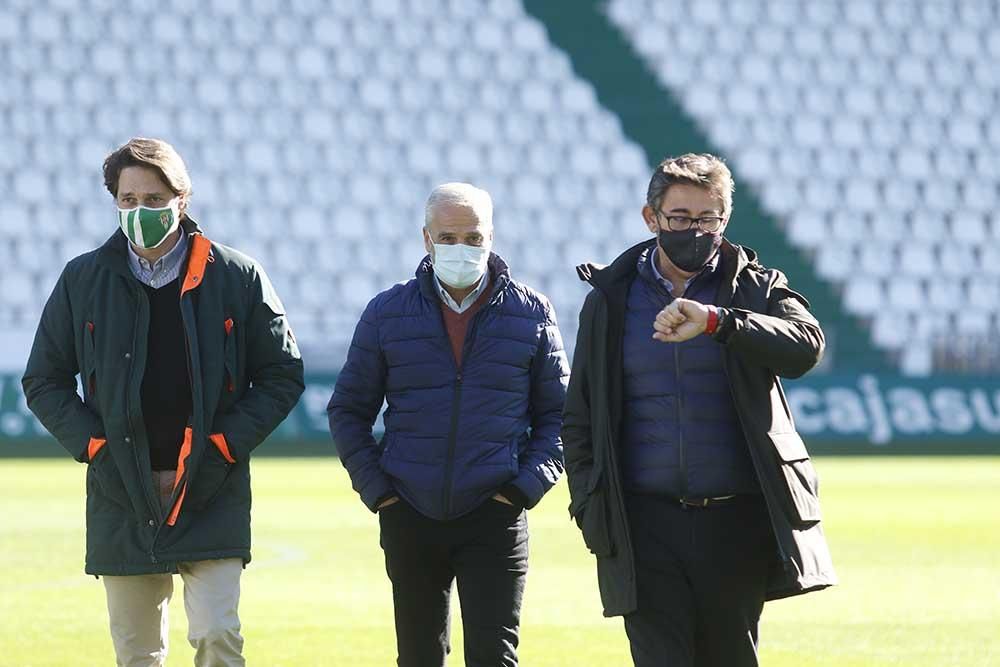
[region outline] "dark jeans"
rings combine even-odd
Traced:
[[[397,664],[403,667],[441,667],[449,650],[450,587],[456,578],[464,630],[465,660],[466,667],[516,667],[520,611],[528,565],[528,537],[526,511],[490,499],[465,516],[449,521],[428,519],[402,500],[380,511],[381,545],[385,553],[387,573],[392,583],[398,656]]]
[[[763,498],[742,496],[731,504],[705,508],[681,508],[676,501],[660,496],[630,495],[627,499],[627,511],[635,555],[638,592],[638,610],[624,618],[635,667],[757,667],[758,624],[764,602],[769,561],[776,547]]]

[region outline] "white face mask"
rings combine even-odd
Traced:
[[[481,279],[485,272],[490,251],[487,247],[472,246],[461,244],[433,244],[434,249],[433,264],[435,274],[440,281],[454,288],[461,289],[471,286]]]

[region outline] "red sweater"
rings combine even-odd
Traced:
[[[491,292],[488,284],[473,304],[462,313],[457,313],[442,301],[441,306],[445,327],[450,340],[457,366],[461,367],[464,343],[470,322],[477,312],[488,299]]]

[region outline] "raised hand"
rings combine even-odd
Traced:
[[[682,342],[691,339],[705,331],[709,315],[709,307],[693,300],[678,298],[658,313],[653,324],[654,331],[653,338],[662,342]]]

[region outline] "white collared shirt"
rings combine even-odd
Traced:
[[[463,313],[471,307],[488,286],[489,282],[488,277],[490,271],[486,271],[481,278],[477,287],[464,298],[461,304],[458,304],[447,291],[436,275],[434,277],[441,299],[450,309],[459,314]]]

